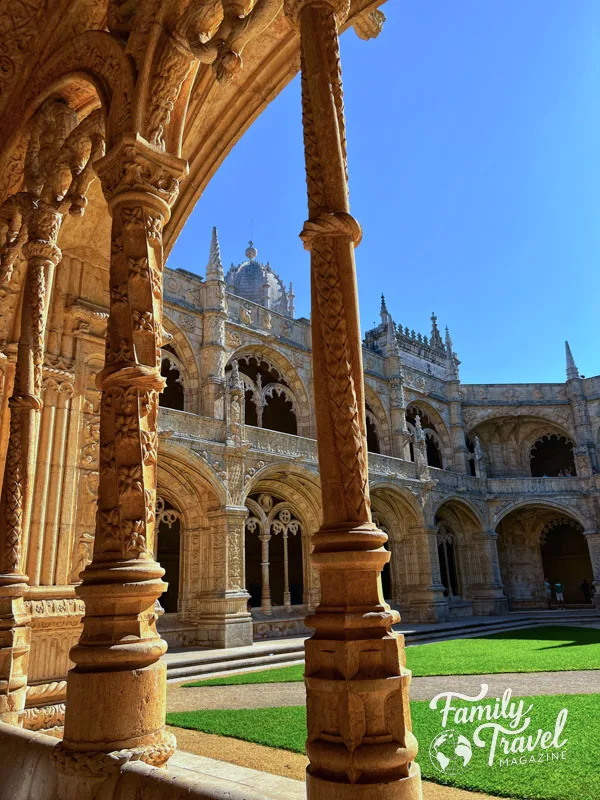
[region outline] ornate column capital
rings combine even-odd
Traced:
[[[300,16],[303,10],[308,7],[315,7],[320,6],[325,8],[334,12],[338,29],[347,19],[350,9],[350,0],[284,0],[284,10],[285,14],[293,25],[298,28],[300,27]]]
[[[112,213],[115,205],[125,202],[138,203],[142,201],[154,205],[161,216],[161,225],[165,225],[170,216],[170,210],[178,195],[180,182],[188,171],[187,161],[153,147],[139,134],[125,133],[114,148],[93,165],[101,181],[103,191]]]

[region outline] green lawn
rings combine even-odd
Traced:
[[[534,703],[528,732],[553,730],[558,713],[563,707],[569,711],[561,739],[566,739],[565,760],[510,766],[500,766],[498,752],[493,766],[488,765],[489,747],[481,749],[473,745],[473,756],[467,768],[459,767],[454,775],[448,776],[435,769],[429,756],[430,744],[442,730],[439,711],[430,710],[428,702],[411,702],[413,727],[421,747],[418,759],[424,778],[440,783],[497,795],[528,800],[598,800],[600,796],[600,779],[598,769],[600,758],[600,738],[595,733],[600,716],[600,695],[566,695],[525,698],[527,705]],[[248,710],[215,710],[171,713],[167,715],[167,722],[172,725],[250,741],[303,754],[306,735],[306,711],[304,706]],[[454,728],[472,741],[471,733],[479,723],[449,724],[447,730]],[[485,739],[489,742],[489,730]]]
[[[563,626],[544,626],[498,633],[476,638],[457,639],[438,643],[411,646],[406,649],[407,665],[412,671],[414,676],[485,674],[515,672],[564,671],[600,668],[600,629]],[[290,682],[301,681],[304,669],[303,665],[297,665],[192,682],[185,686],[249,684],[267,682]]]

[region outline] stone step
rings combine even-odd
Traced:
[[[224,650],[187,650],[183,648],[167,653],[167,682],[215,677],[234,672],[245,672],[267,667],[283,666],[304,661],[304,637],[288,641],[279,639],[259,642],[249,646]],[[439,642],[452,639],[472,637],[544,625],[571,624],[583,626],[590,624],[600,624],[600,613],[596,611],[552,611],[515,612],[506,617],[466,618],[438,624],[418,625],[414,629],[401,623],[395,629],[405,637],[406,646]]]
[[[261,666],[274,666],[285,665],[289,662],[304,661],[304,647],[300,646],[296,651],[284,653],[279,652],[268,655],[242,659],[226,659],[203,664],[192,664],[167,666],[167,681],[171,681],[206,677],[207,678],[217,674],[221,674],[234,671],[243,671]]]

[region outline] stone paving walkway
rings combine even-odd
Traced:
[[[525,673],[511,673],[484,675],[419,677],[412,680],[410,694],[412,700],[428,700],[441,692],[450,690],[475,696],[479,691],[482,683],[488,683],[488,697],[500,696],[509,687],[515,696],[571,694],[600,694],[600,670],[582,671]],[[179,711],[201,709],[236,709],[304,705],[306,701],[304,683],[275,683],[185,688],[180,684],[168,685],[167,704],[168,711]]]

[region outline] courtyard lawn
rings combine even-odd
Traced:
[[[560,739],[565,740],[565,760],[518,764],[500,765],[500,757],[507,757],[497,751],[493,766],[488,765],[489,745],[482,749],[474,746],[471,761],[465,769],[460,763],[452,775],[443,774],[434,767],[429,754],[430,744],[442,731],[439,711],[430,710],[428,702],[412,702],[411,709],[414,731],[420,743],[419,763],[424,778],[439,783],[495,795],[530,800],[597,800],[600,796],[600,777],[597,766],[600,761],[600,738],[595,735],[595,723],[600,717],[600,695],[567,695],[524,698],[525,707],[533,704],[528,732],[553,731],[558,713],[565,707],[568,711],[567,721]],[[171,713],[167,715],[167,724],[240,739],[303,754],[306,735],[306,711],[304,706],[249,710],[214,710]],[[472,743],[472,733],[478,723],[457,724],[450,721],[446,729],[465,735]],[[490,730],[483,734],[486,743],[490,742]],[[537,757],[546,752],[538,749]]]
[[[411,669],[414,677],[441,675],[497,674],[511,672],[544,672],[600,669],[600,629],[564,626],[542,626],[498,633],[476,638],[457,639],[437,643],[411,646],[406,649],[407,666]],[[191,687],[210,685],[216,686],[278,682],[296,682],[302,680],[304,669],[302,664],[192,682],[184,685]]]

